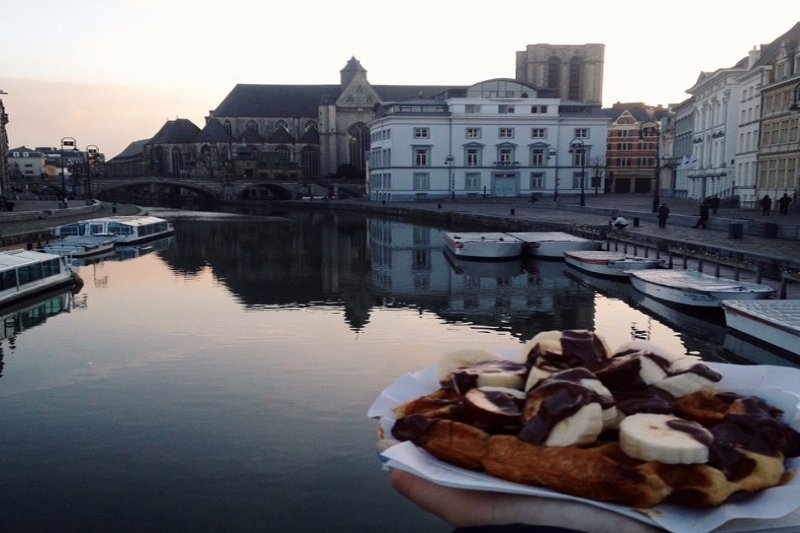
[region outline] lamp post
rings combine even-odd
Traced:
[[[581,190],[580,195],[580,205],[585,207],[585,175],[586,149],[585,144],[582,138],[575,137],[570,143],[570,152],[580,159],[581,170],[580,185]]]
[[[659,124],[655,121],[649,120],[642,123],[640,127],[640,134],[639,139],[640,141],[644,139],[646,131],[654,132],[656,139],[655,157],[654,176],[654,182],[655,188],[652,208],[652,212],[656,213],[660,204],[660,175],[661,171],[660,164],[660,137]],[[653,128],[644,128],[648,124],[652,124]]]
[[[444,163],[448,166],[448,175],[450,194],[451,199],[455,199],[455,181],[453,163],[454,165],[454,155],[447,155]]]
[[[91,187],[92,167],[97,164],[99,155],[99,148],[95,145],[87,145],[86,152],[87,150],[87,195],[90,199],[92,195]]]
[[[554,194],[553,201],[558,203],[558,189],[559,185],[558,168],[557,150],[554,148],[550,148],[548,152],[548,159],[555,159],[555,165],[554,188]]]
[[[65,172],[64,153],[65,147],[71,147],[74,151],[76,148],[76,140],[71,137],[65,137],[61,139],[61,148],[60,152],[61,166],[61,178],[62,190],[61,207],[66,208],[67,197],[66,192],[66,183]]]

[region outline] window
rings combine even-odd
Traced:
[[[465,190],[480,190],[480,173],[466,173],[465,178]]]
[[[466,138],[480,138],[481,136],[481,128],[466,128],[466,132],[465,134]]]
[[[631,165],[631,163],[630,158],[626,157],[621,157],[617,159],[617,166],[622,167],[632,166]]]
[[[427,190],[430,188],[429,175],[428,173],[413,173],[413,186],[414,190]]]
[[[574,172],[573,175],[572,184],[572,188],[575,189],[580,189],[583,177],[583,173],[581,172]]]
[[[544,186],[544,173],[531,173],[530,178],[530,189],[542,189]]]
[[[543,114],[547,113],[548,109],[547,105],[543,105],[539,106],[535,105],[531,107],[531,113],[534,114]]]
[[[500,147],[498,150],[498,164],[506,166],[513,164],[514,154],[514,149],[511,147],[505,146],[507,147]]]
[[[465,113],[470,114],[477,114],[481,112],[481,105],[479,104],[466,104],[465,107]]]
[[[466,166],[471,167],[475,167],[480,166],[480,148],[467,148],[466,153]]]
[[[617,148],[619,149],[617,150],[632,150],[632,144],[627,142],[623,142],[625,143],[619,143]]]
[[[499,133],[499,137],[502,138],[513,138],[514,136],[514,129],[512,128],[500,128]]]
[[[531,131],[531,138],[546,138],[547,136],[547,132],[546,128],[532,128]]]
[[[515,106],[513,105],[501,105],[503,104],[499,105],[498,110],[500,114],[514,114],[515,112]]]
[[[414,159],[413,166],[418,167],[425,167],[429,166],[429,148],[425,147],[418,147],[414,149]]]
[[[413,137],[419,139],[419,138],[423,138],[425,139],[429,138],[429,129],[427,128],[414,128],[413,133]]]
[[[531,166],[545,166],[545,152],[544,148],[537,147],[532,149],[531,154]]]
[[[587,128],[575,128],[574,133],[574,137],[579,138],[588,138],[589,136],[589,129]]]

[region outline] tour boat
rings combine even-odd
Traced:
[[[506,233],[492,232],[449,232],[444,234],[444,240],[448,250],[456,257],[478,259],[506,259],[517,258],[522,255],[522,241]]]
[[[630,276],[629,271],[657,268],[664,266],[664,261],[660,259],[641,257],[620,252],[596,250],[585,250],[583,251],[567,251],[563,253],[566,263],[574,267],[593,274],[613,277],[626,278]]]
[[[515,232],[506,234],[522,241],[522,254],[530,257],[537,258],[551,258],[564,259],[564,252],[573,251],[600,250],[601,242],[575,236],[564,232]]]
[[[76,282],[76,275],[70,267],[66,256],[31,250],[13,250],[0,253],[0,305],[27,297],[60,286]]]
[[[62,239],[45,244],[39,248],[42,251],[53,254],[63,255],[75,258],[84,258],[98,255],[113,251],[115,244],[117,238],[113,235],[75,235],[65,237]]]
[[[159,217],[135,215],[131,216],[112,216],[85,220],[57,227],[53,231],[56,236],[115,235],[117,244],[133,244],[155,239],[172,234],[174,230],[170,222]]]
[[[722,302],[726,323],[730,328],[800,356],[800,300],[795,299],[787,300],[770,299],[772,300],[744,301],[726,300]]]
[[[767,285],[731,280],[708,275],[698,271],[681,269],[647,269],[636,271],[630,271],[630,281],[634,288],[650,297],[678,304],[684,305],[721,308],[722,300],[747,300],[768,299],[775,290]]]

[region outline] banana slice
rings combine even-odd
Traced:
[[[439,381],[442,382],[448,381],[452,376],[452,371],[457,368],[488,360],[499,360],[503,358],[500,355],[485,349],[475,348],[467,348],[446,353],[441,356],[436,365],[436,374]]]
[[[620,446],[623,452],[630,457],[646,461],[656,461],[667,464],[685,464],[706,463],[709,458],[709,448],[713,440],[713,434],[699,424],[681,419],[672,415],[650,414],[635,414],[625,418],[620,425]]]
[[[590,389],[580,384],[567,381],[553,380],[543,384],[529,392],[522,414],[524,426],[518,437],[524,441],[544,446],[565,446],[589,444],[595,441],[603,429],[603,410],[598,400],[598,395]]]
[[[618,356],[611,359],[609,364],[596,372],[598,379],[612,391],[621,391],[635,389],[640,389],[663,380],[667,377],[667,372],[664,366],[669,363],[657,356],[653,356],[652,352],[635,352],[630,354]]]
[[[636,352],[649,352],[663,358],[671,363],[680,358],[689,357],[700,359],[696,356],[686,356],[674,353],[653,342],[648,340],[637,339],[620,345],[614,353],[613,357],[630,354]]]
[[[721,375],[703,363],[692,357],[686,357],[675,360],[667,370],[667,375],[661,380],[653,383],[653,385],[664,390],[676,398],[696,392],[705,387],[711,386],[721,379]]]
[[[524,387],[524,391],[528,391],[543,380],[546,379],[553,374],[553,371],[538,367],[533,366],[530,370],[529,374]]]

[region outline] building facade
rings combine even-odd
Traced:
[[[7,163],[7,155],[9,146],[6,126],[9,121],[2,98],[0,98],[0,195],[6,195],[10,189],[9,174]],[[4,91],[0,90],[0,95],[6,94]]]
[[[595,103],[602,103],[602,93],[605,44],[564,45],[536,44],[527,46],[525,50],[516,52],[516,70],[515,79],[536,86],[555,90],[555,97],[565,100]]]
[[[604,166],[608,119],[600,112],[600,105],[565,102],[552,96],[553,91],[510,79],[495,79],[481,82],[465,89],[447,91],[436,98],[408,100],[381,104],[378,109],[378,117],[370,123],[371,150],[370,155],[369,196],[372,200],[389,201],[477,197],[516,197],[572,195],[604,190],[603,183],[591,181],[593,160]]]

